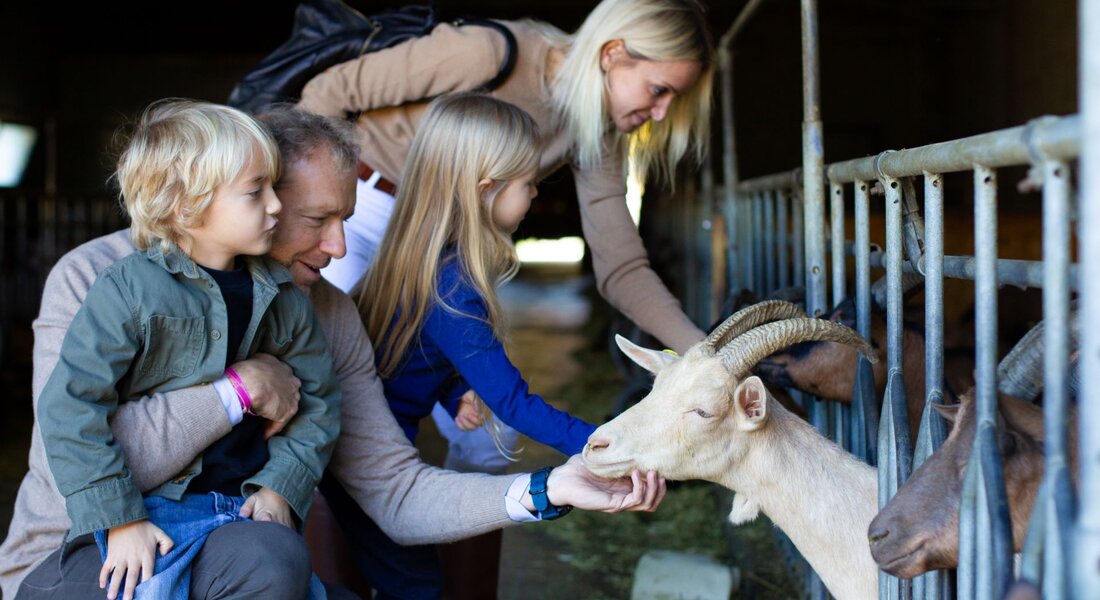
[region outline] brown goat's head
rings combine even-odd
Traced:
[[[958,563],[958,522],[963,482],[977,427],[976,406],[972,389],[957,406],[935,406],[937,412],[953,423],[951,432],[942,447],[922,464],[872,521],[868,532],[873,558],[883,570],[898,577],[911,578],[931,570],[956,567]],[[1000,449],[1012,523],[1014,544],[1017,551],[1021,546],[1043,471],[1043,435],[1041,410],[1030,403],[1002,394],[998,399],[997,440]]]
[[[812,341],[797,344],[765,358],[754,367],[753,372],[761,377],[767,385],[796,389],[826,399],[847,403],[852,400],[858,351],[850,346],[828,341]],[[831,321],[851,328],[855,328],[856,314],[854,300],[848,299],[839,304],[826,318]],[[881,359],[885,358],[885,322],[879,313],[873,313],[871,339],[875,354]],[[886,380],[886,361],[880,359],[873,367],[876,391],[880,396],[884,389]]]
[[[761,357],[789,344],[809,339],[829,339],[857,345],[870,355],[870,346],[850,329],[822,320],[799,317],[801,310],[785,301],[765,301],[738,312],[680,358],[667,353],[641,348],[621,338],[618,345],[633,360],[656,375],[653,389],[646,398],[593,433],[583,453],[588,469],[600,476],[620,476],[634,469],[654,470],[671,479],[701,479],[715,481],[746,451],[748,435],[765,428],[768,422],[769,395],[762,381],[748,372]]]

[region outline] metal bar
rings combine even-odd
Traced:
[[[723,181],[724,203],[729,241],[728,259],[730,288],[736,290],[746,287],[747,272],[742,271],[741,254],[744,250],[743,239],[738,233],[743,230],[741,226],[737,193],[738,178],[734,126],[733,99],[733,55],[727,48],[721,47],[718,52],[719,58],[721,85],[720,99],[723,125],[722,131],[723,149]]]
[[[887,330],[886,338],[888,375],[879,432],[879,506],[891,499],[910,474],[912,457],[907,405],[904,386],[903,359],[902,269],[904,237],[902,213],[902,198],[901,181],[885,177],[882,181],[886,192],[886,228]],[[891,598],[903,597],[907,584],[896,578],[883,575],[880,579],[880,595],[884,592]]]
[[[796,191],[793,195],[792,200],[792,228],[793,280],[798,285],[805,286],[805,275],[804,230],[803,221],[804,209],[800,191]]]
[[[1068,387],[1070,363],[1070,299],[1068,282],[1070,258],[1070,211],[1069,164],[1058,161],[1046,161],[1043,165],[1043,257],[1046,265],[1044,287],[1044,385],[1043,392],[1045,464],[1044,468],[1045,494],[1038,497],[1033,512],[1044,514],[1042,593],[1044,598],[1056,600],[1068,597],[1068,558],[1073,555],[1070,543],[1074,500],[1068,465],[1067,437],[1068,415],[1070,409]]]
[[[997,278],[1001,285],[1007,284],[1022,287],[1043,288],[1043,261],[1032,261],[1009,259],[999,259],[995,261]],[[950,279],[974,280],[977,272],[977,263],[975,257],[946,255],[944,259],[943,276]],[[871,267],[884,267],[886,261],[884,252],[872,251],[869,258]],[[1079,270],[1078,265],[1070,265],[1069,282],[1071,290],[1078,290]],[[914,268],[908,263],[904,263],[902,268],[906,273],[923,272]]]
[[[1081,392],[1079,399],[1079,479],[1080,509],[1077,517],[1075,539],[1073,597],[1083,599],[1100,599],[1100,435],[1095,435],[1100,429],[1100,287],[1094,284],[1083,288],[1079,298],[1081,330],[1080,362]],[[1100,214],[1100,3],[1089,0],[1078,0],[1080,57],[1079,62],[1079,105],[1081,112],[1081,155],[1079,163],[1080,181],[1079,231],[1085,233],[1078,239],[1083,281],[1100,282]]]
[[[839,305],[847,296],[846,291],[846,256],[844,251],[845,233],[845,211],[842,185],[833,183],[830,187],[829,195],[831,207],[831,249],[833,306]]]
[[[820,316],[828,309],[827,304],[825,272],[824,207],[825,195],[824,182],[823,138],[819,94],[819,72],[817,14],[817,0],[801,0],[802,32],[803,106],[802,158],[803,180],[804,222],[806,245],[806,286],[807,312],[812,316]]]
[[[778,288],[786,288],[790,286],[790,257],[791,249],[790,245],[791,237],[789,228],[788,215],[790,200],[789,195],[782,190],[776,190],[777,205],[778,277]]]
[[[1030,163],[1029,147],[1052,159],[1073,159],[1079,154],[1082,135],[1082,121],[1076,114],[1064,117],[1045,117],[1030,124],[945,142],[904,150],[888,152],[878,156],[851,160],[831,165],[828,170],[829,180],[840,184],[858,180],[870,180],[880,175],[896,178],[919,176],[924,172],[945,173],[970,170],[974,164],[981,164],[990,168]]]
[[[943,420],[932,409],[932,404],[943,404],[943,336],[944,332],[943,297],[943,243],[944,227],[943,208],[944,202],[943,179],[941,175],[926,173],[924,177],[925,212],[923,225],[925,282],[925,374],[926,388],[925,403],[914,451],[913,468],[917,468],[941,446],[947,433]],[[930,600],[939,599],[948,581],[948,574],[944,571],[931,571],[914,580],[914,597]]]
[[[700,256],[700,280],[697,284],[700,288],[700,293],[698,301],[699,322],[704,326],[709,325],[716,317],[713,313],[714,266],[712,260],[714,201],[715,192],[713,167],[709,158],[705,162],[700,181],[702,205],[700,218],[697,225],[698,229],[699,241],[697,245],[697,251]]]
[[[725,49],[730,48],[734,40],[747,23],[752,17],[763,2],[763,0],[750,0],[741,11],[729,29],[720,39],[719,44],[720,48]]]
[[[741,232],[743,268],[743,283],[745,288],[755,291],[755,233],[753,229],[753,198],[747,195],[740,198],[739,206]]]
[[[797,169],[754,178],[737,183],[737,192],[745,194],[768,190],[783,189],[790,189],[796,186],[801,187],[800,177]]]
[[[776,257],[777,249],[777,237],[775,225],[776,199],[776,191],[766,192],[763,200],[764,218],[764,224],[763,228],[764,236],[765,293],[772,293],[777,287],[777,261]]]
[[[996,442],[997,295],[996,258],[997,227],[995,171],[985,166],[974,166],[975,204],[975,256],[978,267],[975,280],[976,344],[976,398],[977,432],[968,464],[967,483],[959,521],[967,519],[974,525],[973,538],[969,543],[965,562],[960,539],[959,597],[1001,598],[1011,577],[1011,535],[999,448]],[[966,596],[971,590],[975,596]]]
[[[869,183],[864,181],[856,181],[854,185],[855,239],[856,316],[857,330],[865,339],[871,340],[870,260]],[[877,464],[877,432],[879,412],[871,366],[861,355],[858,360],[853,401],[853,418],[862,422],[853,424],[853,432],[862,442],[853,446],[853,452],[865,459],[871,465]]]
[[[765,294],[765,270],[764,247],[765,238],[763,230],[764,222],[763,216],[764,210],[764,202],[763,197],[766,192],[762,192],[754,195],[752,212],[753,218],[752,236],[753,242],[753,289],[759,297]]]

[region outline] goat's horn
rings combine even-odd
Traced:
[[[1001,393],[1030,401],[1034,400],[1042,392],[1044,384],[1043,362],[1044,348],[1044,322],[1040,321],[1037,325],[1027,332],[998,365],[998,389]],[[1077,313],[1074,309],[1069,322],[1071,353],[1079,348]],[[1071,393],[1076,393],[1078,381],[1075,369],[1071,374],[1070,381]]]
[[[851,346],[864,355],[872,364],[878,361],[870,344],[852,329],[840,324],[823,319],[805,318],[792,318],[762,325],[744,333],[720,352],[723,363],[732,375],[739,377],[746,373],[763,358],[791,345],[806,341],[831,341]]]
[[[712,331],[704,341],[706,345],[717,351],[728,341],[764,323],[779,320],[805,316],[805,312],[798,306],[790,302],[779,300],[768,300],[751,305],[736,312]]]
[[[882,276],[872,284],[870,291],[873,303],[877,306],[882,308],[886,307],[887,301],[887,276]],[[910,291],[919,285],[924,284],[924,276],[918,273],[902,271],[902,298]]]

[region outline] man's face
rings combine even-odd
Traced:
[[[283,205],[269,256],[288,267],[296,284],[305,292],[321,278],[320,269],[326,266],[332,258],[342,258],[346,252],[343,222],[353,214],[356,197],[355,177],[353,173],[340,173],[333,161],[328,147],[314,150],[309,157],[284,165],[284,175],[274,188]]]

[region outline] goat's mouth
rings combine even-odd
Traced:
[[[615,478],[629,475],[635,467],[635,462],[631,459],[612,461],[593,459],[587,451],[582,456],[584,466],[592,473],[598,477],[611,478]]]
[[[924,554],[926,542],[922,539],[916,545],[908,548],[886,547],[879,545],[872,545],[872,555],[881,570],[900,578],[913,578],[926,572]],[[892,557],[883,556],[883,552],[892,552]]]

